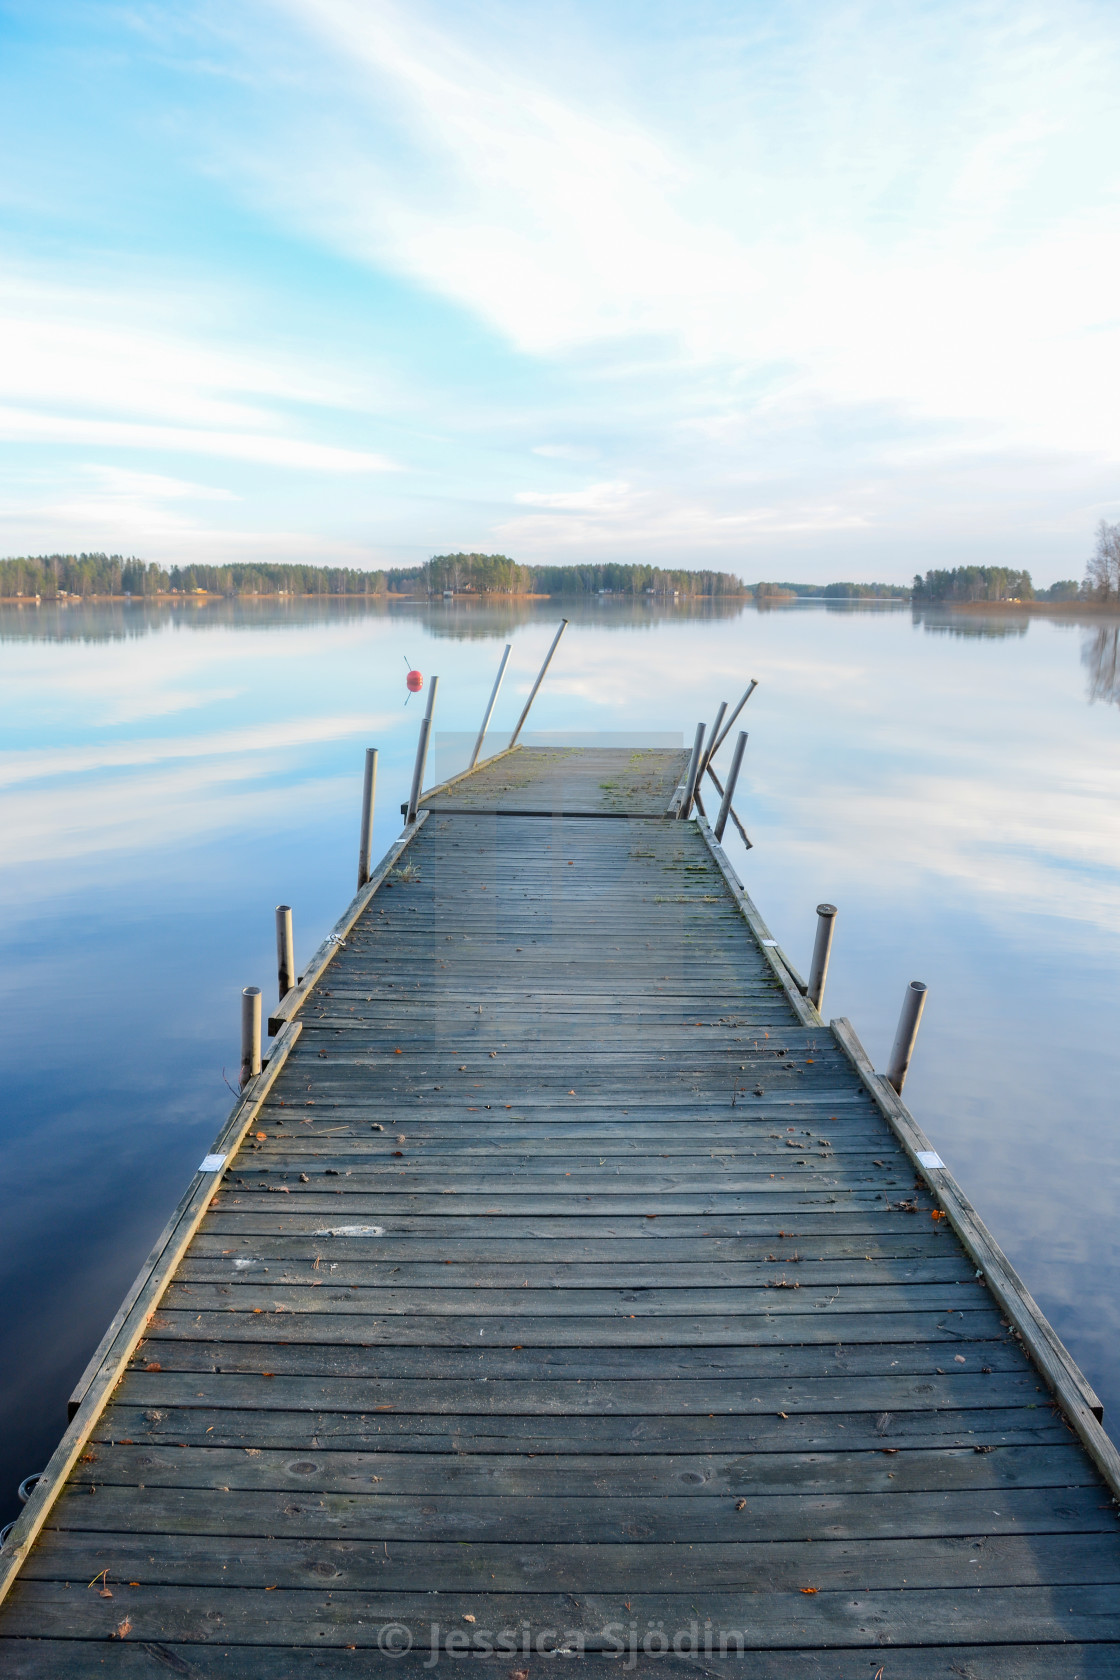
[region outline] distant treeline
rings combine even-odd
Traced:
[[[944,603],[1029,601],[1033,600],[1059,602],[1077,600],[1085,593],[1075,580],[1063,580],[1043,590],[1035,591],[1029,571],[998,567],[965,566],[947,570],[935,570],[914,577],[912,599],[916,602]]]
[[[880,583],[835,582],[826,585],[789,582],[761,582],[747,587],[757,600],[789,598],[790,596],[833,599],[860,598],[908,599],[910,594],[909,586]]]
[[[675,570],[639,565],[564,566],[524,566],[503,555],[457,554],[434,557],[418,568],[395,568],[375,571],[290,564],[239,564],[217,567],[198,564],[166,569],[133,557],[98,553],[0,559],[0,597],[121,596],[151,597],[173,593],[204,593],[222,595],[368,596],[389,594],[440,595],[446,590],[477,595],[510,594],[616,593],[697,596],[743,595],[747,593],[739,578],[720,572]]]
[[[56,598],[60,596],[151,596],[202,591],[222,595],[382,595],[388,590],[413,590],[417,576],[416,570],[363,571],[355,569],[282,564],[240,564],[221,567],[198,565],[165,569],[134,557],[96,553],[0,559],[0,596]]]
[[[429,593],[523,593],[558,595],[567,593],[674,594],[702,597],[747,594],[746,588],[739,578],[724,572],[667,569],[648,565],[612,563],[597,565],[553,566],[521,565],[505,555],[457,553],[433,557],[418,572],[423,585]]]
[[[760,602],[806,597],[833,599],[911,599],[916,603],[958,603],[1024,601],[1120,600],[1120,525],[1102,523],[1083,583],[1067,579],[1036,593],[1028,571],[999,567],[966,566],[915,575],[912,588],[884,583],[835,582],[826,585],[785,582],[746,583],[724,571],[672,569],[638,564],[528,566],[503,555],[460,553],[436,556],[418,567],[376,570],[291,564],[188,565],[165,568],[135,557],[94,553],[0,559],[0,597],[42,598],[112,596],[153,597],[174,594],[335,597],[477,595],[619,594],[624,596],[751,597]]]

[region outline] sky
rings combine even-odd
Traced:
[[[0,554],[109,550],[169,563],[286,560],[378,567],[457,550],[503,552],[529,563],[620,560],[721,568],[747,578],[908,580],[917,569],[966,563],[1028,566],[1038,584],[1081,575],[1098,521],[1120,516],[1120,8],[1081,0],[741,1],[517,0],[517,4],[386,0],[0,0]]]

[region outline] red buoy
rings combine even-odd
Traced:
[[[406,685],[410,693],[417,693],[422,689],[423,683],[423,676],[418,670],[410,669],[407,674],[406,681]]]

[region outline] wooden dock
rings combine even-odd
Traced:
[[[70,1428],[1,1555],[0,1673],[20,1680],[101,1675],[263,1677],[410,1675],[470,1659],[501,1680],[563,1672],[569,1659],[587,1676],[718,1674],[770,1680],[1099,1680],[1120,1675],[1120,1457],[1099,1423],[1097,1401],[946,1168],[918,1163],[931,1145],[843,1022],[822,1022],[705,825],[666,815],[685,754],[515,749],[432,795],[276,1013],[274,1050],[185,1196],[77,1390]]]

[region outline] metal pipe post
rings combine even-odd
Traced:
[[[806,994],[809,1000],[819,1011],[823,997],[830,957],[837,909],[833,904],[823,903],[817,906],[818,920]]]
[[[365,755],[364,783],[363,787],[358,875],[357,884],[359,891],[370,879],[378,752],[376,748],[367,748]]]
[[[242,1088],[261,1071],[262,996],[260,987],[246,987],[242,993],[241,1028],[241,1056],[240,1083]]]
[[[733,814],[731,810],[732,801],[748,737],[746,732],[740,732],[735,747],[714,829],[714,835],[717,842],[721,841],[728,817]]]
[[[421,724],[411,791],[406,814],[407,822],[411,823],[416,820],[418,804],[423,785],[434,704],[439,681],[438,677],[433,677],[430,682],[426,712]]]
[[[276,907],[276,931],[278,986],[279,1000],[282,1002],[287,993],[296,983],[292,911],[290,906],[284,904]]]
[[[509,745],[512,747],[516,742],[525,723],[532,705],[560,640],[569,621],[563,618],[531,691],[521,715],[511,737]]]
[[[703,745],[706,725],[702,722],[697,725],[692,751],[689,760],[684,793],[678,813],[678,818],[682,820],[687,819],[690,815],[703,759]]]
[[[719,750],[743,708],[750,698],[758,684],[757,679],[752,679],[748,688],[726,721],[723,730],[710,749],[708,756],[709,762]]]
[[[477,762],[497,699],[511,651],[511,645],[507,644],[504,651],[496,678],[479,732],[468,768],[473,769]]]
[[[886,1076],[887,1081],[900,1095],[907,1075],[926,999],[928,989],[924,982],[912,981],[906,991]]]
[[[727,709],[727,703],[721,701],[714,721],[708,736],[708,746],[704,756],[704,768],[711,763],[714,751],[714,744],[718,738],[721,724]],[[702,783],[704,771],[702,768],[698,776],[698,786]]]

